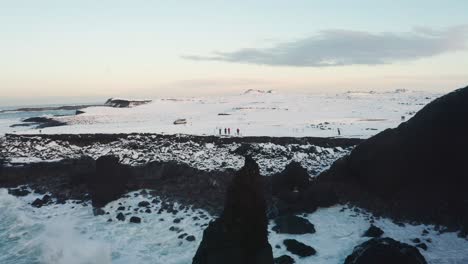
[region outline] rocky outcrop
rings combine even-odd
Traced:
[[[272,229],[277,233],[292,234],[310,234],[315,233],[315,229],[314,225],[304,218],[299,217],[294,215],[287,215],[283,216],[280,216],[274,219],[275,225]]]
[[[335,162],[331,169],[319,176],[308,190],[312,204],[324,205],[339,202],[352,202],[369,209],[375,213],[412,220],[436,223],[451,226],[468,228],[468,193],[466,189],[468,185],[468,167],[466,151],[468,147],[468,87],[455,91],[439,98],[428,104],[412,118],[393,129],[388,129],[367,140],[356,147],[349,156]],[[326,195],[322,195],[325,189]]]
[[[34,126],[38,129],[50,127],[61,126],[68,125],[64,122],[62,122],[51,118],[45,117],[33,117],[25,119],[23,119],[21,124],[15,124],[11,125],[11,127],[30,126]]]
[[[428,263],[420,253],[417,248],[404,243],[401,243],[390,238],[373,238],[354,248],[353,253],[346,258],[344,264],[373,264],[377,263],[382,264],[424,264]]]
[[[283,243],[288,251],[300,257],[306,257],[311,256],[316,254],[316,250],[312,247],[302,243],[294,239],[284,239]]]
[[[275,258],[274,261],[275,264],[294,264],[295,262],[295,260],[291,257],[287,255],[282,255],[282,256]]]
[[[243,168],[237,172],[230,185],[227,191],[226,196],[224,209],[222,215],[210,224],[204,232],[202,241],[193,259],[193,264],[214,264],[218,263],[233,264],[241,263],[250,264],[273,264],[272,248],[268,242],[266,208],[266,203],[263,196],[262,177],[260,176],[258,166],[252,158],[247,157]]]
[[[363,235],[365,237],[375,237],[373,238],[381,237],[384,233],[384,231],[377,227],[373,225],[371,225],[368,230],[365,231]]]
[[[310,181],[310,177],[306,169],[302,167],[300,163],[293,161],[285,167],[285,169],[280,173],[276,174],[271,177],[271,181],[272,195],[276,197],[278,201],[276,205],[279,215],[296,213],[302,211],[310,206],[304,191],[309,187]]]
[[[152,100],[133,100],[123,99],[111,98],[107,100],[104,105],[113,107],[118,108],[119,108],[131,107],[145,104],[152,102]]]
[[[104,206],[109,202],[119,198],[123,194],[125,193],[127,184],[129,178],[129,174],[123,166],[119,162],[119,158],[115,156],[102,156],[96,160],[96,174],[89,180],[89,184],[93,207],[100,207]]]

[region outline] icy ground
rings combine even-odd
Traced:
[[[54,161],[66,158],[75,158],[85,155],[90,156],[96,159],[101,156],[111,154],[119,156],[123,164],[139,165],[154,161],[174,161],[187,164],[194,168],[210,171],[212,170],[239,169],[244,165],[244,157],[234,152],[242,145],[236,143],[228,144],[198,143],[193,141],[183,142],[176,142],[167,138],[152,136],[131,135],[109,143],[97,143],[80,147],[65,141],[54,141],[47,138],[37,137],[27,137],[7,136],[0,138],[1,156],[6,157],[10,164],[46,161]],[[251,143],[252,155],[259,165],[262,175],[269,175],[283,170],[285,166],[293,160],[299,162],[308,170],[311,175],[316,175],[328,167],[337,159],[349,153],[351,148],[344,149],[340,147],[328,148],[311,145],[303,145],[295,144],[281,145],[270,143]]]
[[[299,137],[308,136],[323,137],[338,136],[338,127],[341,131],[341,136],[367,138],[387,128],[395,127],[402,122],[403,115],[407,119],[429,102],[440,95],[432,93],[397,90],[392,92],[351,92],[331,95],[323,94],[251,93],[238,95],[218,97],[175,98],[156,98],[149,104],[128,108],[94,107],[84,109],[85,113],[74,116],[55,117],[57,120],[70,123],[66,126],[45,128],[40,132],[53,134],[62,133],[152,133],[210,135],[219,135],[219,128],[231,128],[231,136],[238,127],[243,136],[288,136]],[[187,125],[174,125],[173,122],[178,119],[187,119]],[[22,130],[18,129],[17,133],[39,133],[39,130]],[[6,127],[2,133],[16,130]]]
[[[202,210],[188,207],[184,208],[176,204],[172,213],[165,210],[158,213],[162,204],[159,198],[131,192],[126,198],[122,198],[107,205],[104,210],[110,214],[94,216],[90,205],[86,203],[79,204],[71,200],[64,205],[50,205],[35,209],[29,204],[40,195],[34,194],[19,198],[9,195],[6,189],[0,189],[0,264],[28,264],[37,263],[60,264],[125,264],[129,263],[150,264],[190,264],[201,240],[204,228],[214,217]],[[361,236],[369,226],[370,215],[362,210],[350,209],[346,206],[336,206],[303,216],[315,224],[316,234],[296,235],[277,234],[272,230],[273,222],[269,226],[269,239],[275,257],[287,254],[293,257],[298,263],[338,264],[343,262],[345,257],[352,252],[353,248],[367,239]],[[407,224],[403,227],[387,219],[376,219],[374,224],[384,231],[384,235],[412,245],[411,239],[418,238],[428,246],[427,251],[420,249],[429,264],[461,264],[468,263],[468,241],[459,237],[454,233],[440,233],[434,226],[414,225]],[[287,238],[292,238],[314,247],[319,252],[315,256],[300,258],[286,251],[282,241]],[[129,223],[130,216],[138,216],[142,220],[140,224]],[[119,221],[115,218],[120,211],[126,216],[124,221]],[[137,206],[140,201],[148,201],[150,206],[144,208]],[[193,241],[186,240],[187,236],[193,236]],[[428,230],[427,236],[422,234],[423,230]],[[151,213],[147,213],[145,209],[150,209]],[[118,210],[123,205],[124,210]]]

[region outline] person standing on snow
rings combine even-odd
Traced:
[[[222,135],[222,130],[223,129],[219,128],[219,135]]]
[[[224,133],[226,136],[227,132],[227,128],[224,128]]]
[[[240,130],[241,129],[237,128],[237,133],[238,137],[240,134]]]
[[[228,128],[228,133],[230,136],[230,128]]]

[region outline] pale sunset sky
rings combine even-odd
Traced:
[[[217,1],[201,0],[179,1],[134,0],[130,1],[108,0],[0,0],[0,102],[17,102],[56,97],[92,98],[118,96],[149,97],[180,95],[190,96],[237,93],[250,88],[297,92],[338,92],[350,90],[391,90],[401,88],[445,92],[468,85],[468,1],[464,0],[396,0],[319,1],[309,0],[287,1],[266,0],[248,1]]]

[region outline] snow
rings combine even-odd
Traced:
[[[407,119],[438,95],[425,92],[396,91],[381,93],[356,93],[352,92],[332,95],[324,94],[248,93],[239,95],[185,98],[156,98],[150,103],[130,108],[92,107],[84,109],[84,114],[73,116],[56,117],[57,120],[69,123],[69,126],[53,127],[42,129],[42,133],[54,134],[59,133],[128,133],[135,132],[177,134],[212,135],[218,135],[218,128],[231,128],[231,135],[239,127],[242,136],[292,136],[296,137],[311,136],[323,137],[338,136],[338,127],[342,137],[354,137],[367,138],[387,128],[395,127],[400,123],[403,115]],[[186,125],[173,125],[174,121],[182,118],[188,120]],[[20,130],[16,133],[39,133],[38,129]]]

